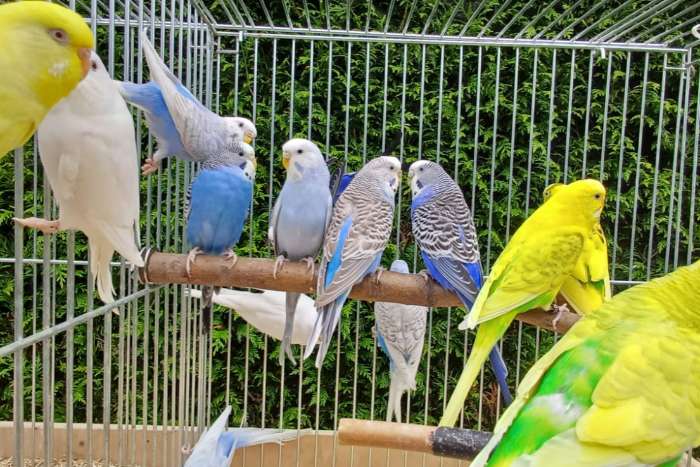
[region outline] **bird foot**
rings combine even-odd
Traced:
[[[18,224],[26,228],[30,228],[39,230],[43,233],[47,235],[53,234],[57,233],[60,229],[60,222],[57,220],[50,221],[42,218],[32,217],[22,219],[13,217],[13,221]]]
[[[204,253],[203,252],[199,247],[194,247],[194,248],[190,250],[187,256],[186,265],[186,269],[187,277],[191,279],[191,267],[195,262],[197,256]]]
[[[283,265],[287,260],[284,255],[280,255],[276,258],[273,271],[273,279],[277,280],[277,275],[280,269],[281,270],[283,266]]]
[[[306,257],[301,260],[301,262],[307,263],[307,270],[312,274],[314,273],[315,269],[315,261],[313,257]]]
[[[425,282],[429,282],[433,279],[432,278],[429,273],[425,268],[417,273],[417,275],[424,279]]]
[[[383,273],[386,269],[385,268],[380,266],[377,269],[373,274],[373,280],[376,286],[380,284],[381,277]]]
[[[555,332],[558,332],[557,325],[563,314],[564,313],[569,311],[568,305],[565,303],[560,305],[555,303],[551,307],[552,312],[556,313],[552,321],[552,325]]]
[[[227,260],[231,262],[227,265],[227,269],[232,269],[236,264],[238,260],[238,256],[237,255],[232,249],[227,249],[222,256]]]
[[[147,158],[141,168],[142,172],[142,175],[145,176],[149,175],[155,172],[159,169],[160,165],[160,163],[151,158]]]

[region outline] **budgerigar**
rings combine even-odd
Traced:
[[[286,292],[270,290],[260,290],[256,293],[246,291],[221,288],[213,297],[213,303],[232,309],[243,319],[259,331],[281,341],[284,333],[286,314]],[[312,332],[317,315],[313,299],[304,294],[300,294],[295,315],[295,323],[293,332],[291,336],[291,343],[297,345],[305,345]],[[193,298],[201,299],[201,292],[193,289],[189,292]]]
[[[0,96],[3,108],[0,118],[0,158],[12,149],[23,145],[34,133],[48,111],[61,99],[70,93],[89,71],[91,50],[94,45],[93,37],[89,28],[78,14],[58,4],[41,1],[24,1],[20,2],[8,2],[0,5]]]
[[[143,52],[149,67],[151,79],[158,85],[147,90],[152,96],[154,90],[160,90],[162,99],[180,137],[181,146],[192,161],[202,162],[213,155],[218,155],[233,151],[236,142],[242,141],[248,144],[257,136],[255,128],[249,120],[233,117],[221,117],[203,106],[185,89],[177,78],[168,68],[156,52],[146,34],[141,34]],[[154,103],[153,108],[154,115],[164,119],[158,123],[163,126],[162,135],[164,139],[172,136],[172,130],[166,117],[162,117],[162,103]],[[157,169],[158,161],[154,158],[167,156],[165,150],[146,163],[144,169],[147,173]],[[172,143],[175,150],[179,150],[177,143]],[[166,145],[169,151],[171,142],[169,140]],[[142,103],[145,108],[150,107]],[[155,130],[157,137],[159,132]]]
[[[549,309],[563,283],[577,263],[584,249],[584,245],[598,223],[605,201],[605,187],[596,180],[587,179],[574,182],[562,188],[528,218],[515,233],[494,264],[488,277],[478,294],[470,313],[460,325],[460,329],[473,328],[479,325],[471,353],[439,425],[454,426],[467,394],[492,348],[518,314],[533,308]]]
[[[52,221],[37,218],[17,219],[20,224],[50,233],[68,229],[82,230],[87,236],[92,260],[91,273],[101,300],[108,303],[113,301],[113,289],[110,265],[114,249],[134,265],[141,267],[143,263],[136,240],[138,236],[139,202],[138,155],[132,118],[114,83],[98,56],[93,52],[89,73],[70,95],[56,105],[47,115],[38,130],[40,157],[59,207],[59,219]]]
[[[231,260],[230,267],[234,266],[237,258],[233,248],[240,239],[252,200],[255,159],[252,147],[240,141],[234,141],[224,154],[212,155],[201,164],[201,170],[191,185],[187,215],[186,239],[192,247],[187,259],[187,273],[189,274],[198,254],[223,255]],[[202,308],[203,333],[208,333],[211,318],[212,296],[215,290],[211,287],[205,286],[202,290],[203,301]]]
[[[467,311],[471,308],[483,282],[483,275],[476,231],[470,210],[459,187],[440,165],[430,161],[420,160],[413,163],[409,169],[413,199],[411,207],[412,230],[429,275],[443,287],[456,293]],[[490,353],[491,364],[506,404],[511,402],[512,398],[507,381],[507,369],[497,346],[494,345]]]
[[[616,295],[597,310],[579,320],[554,347],[530,369],[518,389],[517,398],[499,420],[490,441],[471,466],[676,466],[683,452],[700,444],[700,314],[697,307],[700,302],[700,261],[663,277],[629,289]]]
[[[125,100],[143,111],[149,128],[155,137],[158,147],[152,157],[147,159],[142,168],[144,175],[155,172],[163,158],[174,156],[184,160],[194,160],[201,161],[201,157],[206,155],[198,154],[194,157],[189,154],[183,145],[180,135],[166,103],[160,88],[154,80],[143,84],[139,84],[128,82],[119,82],[120,91]],[[234,124],[233,129],[238,128],[235,134],[236,138],[250,144],[257,133],[254,125],[250,120],[240,117],[231,117]],[[172,79],[176,90],[185,98],[192,102],[199,111],[205,113],[210,112],[176,79]]]
[[[287,173],[287,177],[275,204],[271,217],[268,235],[278,257],[275,266],[274,276],[285,258],[296,261],[303,260],[307,262],[311,271],[314,266],[314,260],[322,246],[325,230],[331,215],[332,205],[332,198],[329,187],[329,173],[322,154],[315,144],[305,139],[291,139],[283,145],[282,161]],[[291,338],[294,326],[295,311],[300,294],[290,291],[287,296],[285,329],[280,356],[280,364],[284,361],[285,354],[295,363],[291,347]]]
[[[584,251],[572,273],[566,278],[559,292],[578,314],[586,314],[600,307],[604,301],[610,299],[612,295],[611,290],[608,259],[607,242],[601,224],[597,223],[591,236],[584,245]],[[544,203],[565,184],[556,183],[547,187],[544,191]]]
[[[426,328],[428,308],[421,306],[382,302],[376,302],[374,307],[375,317],[375,330],[378,344],[390,360],[390,369],[391,377],[386,420],[391,421],[394,415],[397,421],[401,423],[401,399],[404,392],[416,389],[416,376],[422,353]],[[402,260],[395,260],[391,266],[391,271],[403,273],[410,273],[407,263]]]
[[[189,455],[184,467],[230,467],[236,449],[268,443],[275,443],[280,444],[297,438],[299,432],[271,429],[249,428],[239,428],[227,429],[227,424],[231,411],[231,406],[227,406],[214,423],[201,436]]]
[[[357,174],[335,204],[332,216],[325,235],[322,259],[318,279],[316,305],[319,314],[312,335],[307,343],[304,358],[308,357],[317,341],[321,339],[320,347],[316,359],[316,366],[320,368],[341,315],[342,307],[352,287],[366,276],[377,271],[385,247],[391,233],[395,201],[395,194],[400,181],[401,163],[396,157],[380,156],[368,162]]]

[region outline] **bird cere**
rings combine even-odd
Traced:
[[[17,236],[32,228],[49,237],[69,229],[83,232],[87,239],[89,280],[101,302],[117,313],[112,265],[115,251],[145,278],[159,247],[142,235],[154,218],[144,216],[142,185],[159,182],[164,166],[178,160],[189,165],[181,203],[183,216],[171,218],[182,241],[177,248],[189,284],[180,298],[191,302],[191,322],[180,329],[212,349],[222,333],[230,333],[233,312],[265,337],[265,356],[275,350],[279,368],[262,364],[265,377],[284,377],[285,366],[299,376],[300,407],[305,364],[310,355],[319,378],[328,359],[338,358],[328,349],[343,330],[353,288],[367,283],[379,296],[409,278],[419,280],[420,304],[377,300],[363,319],[371,320],[372,348],[389,381],[378,395],[385,413],[353,414],[353,418],[384,419],[390,424],[350,425],[339,439],[363,445],[417,450],[473,460],[474,466],[676,466],[686,451],[700,445],[700,286],[700,261],[675,268],[614,294],[610,271],[616,260],[617,223],[612,238],[606,221],[613,191],[619,211],[620,193],[602,178],[582,177],[547,184],[539,206],[528,206],[522,221],[497,248],[479,241],[483,224],[475,221],[479,206],[465,196],[482,180],[456,180],[439,161],[392,149],[364,156],[362,165],[348,167],[347,157],[341,162],[330,157],[331,147],[310,130],[300,138],[291,128],[286,142],[271,138],[269,159],[257,138],[271,128],[255,128],[255,114],[228,115],[211,110],[157,52],[154,30],[139,30],[136,39],[148,70],[148,80],[116,80],[97,54],[92,32],[78,13],[54,3],[27,1],[0,5],[0,39],[14,48],[0,52],[0,96],[4,105],[0,122],[0,157],[35,138],[39,158],[58,209],[57,215],[14,217]],[[196,443],[181,443],[179,465],[221,467],[231,465],[237,449],[268,443],[289,444],[305,434],[301,420],[295,430],[266,428],[264,382],[262,394],[243,403],[263,405],[260,428],[248,427],[246,417],[227,397],[209,394],[222,412],[205,430],[203,410],[199,416]],[[430,367],[421,368],[433,315],[443,310],[423,306],[436,288],[455,297],[446,332],[472,334],[456,384],[444,379],[445,403],[435,429],[411,425],[411,395],[420,384],[430,384]],[[513,322],[535,308],[546,311],[553,330],[565,332],[542,354],[530,368],[515,367],[501,341]],[[492,435],[465,423],[465,405],[488,359],[498,417]],[[271,271],[260,266],[250,282],[274,284],[274,288],[234,289],[204,271],[212,256],[225,275],[236,276],[239,257],[274,259]],[[315,281],[309,291],[287,286],[284,276],[299,265]],[[263,249],[246,240],[245,229],[266,231],[268,246]],[[141,151],[140,115],[154,140],[153,151]],[[204,362],[190,383],[205,385]],[[402,229],[396,219],[405,211],[410,217],[410,229]],[[270,205],[268,217],[256,215],[256,202]],[[579,318],[571,328],[559,325],[574,312]],[[269,196],[256,180],[256,175],[269,181]],[[396,277],[393,282],[383,280],[385,264]],[[242,426],[228,429],[231,414]],[[174,262],[160,277],[176,273]],[[374,439],[361,431],[378,429]],[[20,322],[16,339],[25,339]],[[275,179],[281,185],[273,198]]]

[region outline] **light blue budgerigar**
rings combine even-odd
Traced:
[[[233,249],[239,240],[247,218],[252,199],[255,159],[252,146],[237,140],[232,146],[236,151],[227,150],[225,154],[211,156],[201,164],[201,170],[192,183],[188,193],[189,201],[186,213],[187,220],[186,237],[192,248],[188,255],[186,266],[188,277],[191,273],[191,266],[199,254],[222,255],[231,260],[231,268],[238,259]],[[203,332],[207,333],[210,326],[213,288],[206,286],[202,289],[202,304]]]
[[[428,307],[382,302],[376,302],[374,306],[375,320],[375,331],[378,344],[390,360],[390,372],[391,376],[386,421],[391,421],[394,415],[397,421],[401,423],[401,399],[404,392],[416,389],[416,375],[421,359],[426,328]],[[391,271],[409,274],[408,264],[402,260],[395,260],[391,266]]]
[[[152,81],[141,84],[118,81],[119,89],[122,96],[126,101],[143,111],[149,128],[155,137],[158,147],[154,154],[146,160],[142,168],[143,174],[147,175],[156,171],[162,159],[173,156],[184,160],[193,161],[192,157],[185,149],[174,121],[169,111],[160,88],[156,82]],[[242,117],[231,117],[239,126],[238,138],[249,144],[256,135],[256,128],[250,120]],[[178,92],[206,111],[208,110],[176,79],[175,85]]]
[[[170,155],[178,156],[193,161],[202,162],[212,155],[224,154],[232,149],[235,141],[242,141],[248,144],[257,136],[255,127],[249,120],[238,117],[221,117],[204,106],[183,86],[179,80],[167,67],[152,45],[146,33],[142,33],[141,38],[144,55],[149,67],[152,84],[136,85],[122,85],[122,91],[127,101],[131,102],[145,110],[147,119],[158,139],[159,149],[144,166],[144,171],[151,172],[157,169],[159,160]],[[175,137],[176,133],[179,137],[179,142]]]
[[[401,163],[396,157],[380,156],[368,162],[355,176],[340,196],[333,209],[332,217],[325,234],[322,259],[318,279],[316,305],[319,314],[305,351],[304,358],[308,358],[320,337],[321,341],[315,364],[320,368],[341,315],[342,308],[352,287],[366,276],[375,272],[379,267],[384,249],[391,233],[395,202],[395,194],[399,185],[401,170]]]
[[[227,406],[214,423],[201,436],[199,440],[189,454],[185,467],[227,467],[231,465],[236,449],[262,444],[271,443],[280,444],[298,437],[298,431],[287,431],[272,429],[248,428],[237,428],[227,429],[227,424],[231,411],[231,406]]]
[[[470,210],[459,187],[440,165],[430,161],[421,160],[413,163],[409,169],[409,176],[413,198],[411,207],[412,230],[429,275],[443,287],[454,292],[469,311],[483,283],[483,275],[476,231]],[[507,384],[507,369],[498,349],[494,346],[490,355],[490,360],[505,403],[510,404],[512,397]]]
[[[287,171],[287,177],[272,211],[268,235],[277,256],[274,272],[275,278],[279,268],[286,259],[297,261],[302,260],[308,263],[309,269],[313,271],[315,258],[318,254],[323,242],[325,230],[332,213],[332,198],[329,186],[330,175],[322,154],[315,144],[305,139],[291,139],[283,145],[283,164]],[[291,342],[294,326],[294,317],[300,293],[287,292],[286,297],[286,316],[282,350],[279,357],[281,365],[286,354],[292,362],[296,363],[292,353]]]

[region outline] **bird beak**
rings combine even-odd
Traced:
[[[286,171],[288,169],[291,157],[291,155],[286,151],[284,151],[283,154],[282,160],[282,164]]]
[[[79,58],[81,62],[82,67],[82,79],[86,76],[90,68],[91,64],[91,49],[85,48],[80,48],[77,52]]]
[[[254,138],[254,136],[252,132],[251,131],[247,131],[244,133],[244,137],[243,140],[246,144],[250,144],[253,142]]]

